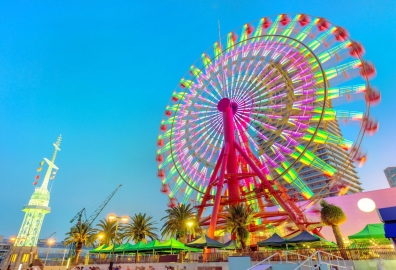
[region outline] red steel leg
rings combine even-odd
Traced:
[[[227,165],[228,158],[229,152],[229,147],[228,143],[225,144],[223,160],[220,172],[219,180],[218,180],[215,199],[210,223],[208,231],[208,236],[212,238],[214,237],[215,229],[216,227],[219,210],[219,208],[221,200],[222,192],[224,181],[225,172]]]

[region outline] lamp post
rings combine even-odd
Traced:
[[[13,247],[10,255],[8,261],[8,265],[7,269],[10,269],[11,265],[12,256],[14,255],[15,250],[15,246],[17,238],[16,237],[12,237],[8,240],[12,243]]]
[[[193,221],[189,220],[188,222],[187,220],[187,225],[189,229],[189,233],[188,242],[191,242],[192,241],[191,236],[191,228],[193,224]]]
[[[128,217],[125,216],[119,217],[112,214],[108,216],[108,220],[111,221],[116,221],[116,225],[115,232],[112,238],[113,238],[112,241],[113,245],[112,249],[111,260],[109,266],[109,270],[111,270],[113,269],[114,257],[115,241],[115,237],[116,239],[118,229],[119,221],[126,222],[129,220]]]
[[[47,242],[48,246],[48,248],[45,261],[44,265],[46,266],[47,261],[49,253],[51,246],[51,244],[55,243],[55,240],[51,239],[50,238]]]
[[[99,244],[100,246],[102,242],[103,234],[99,234],[98,237],[99,240]]]

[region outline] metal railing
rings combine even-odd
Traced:
[[[322,251],[316,251],[315,253],[310,256],[304,261],[298,264],[298,266],[293,270],[300,270],[304,268],[302,267],[307,267],[310,269],[320,269],[320,266],[324,264],[326,265],[333,266],[337,266],[337,269],[347,269],[346,263],[342,257],[339,257],[329,253]]]
[[[294,263],[298,262],[299,265],[300,263],[308,258],[309,257],[298,253],[287,251],[283,252],[279,251],[266,258],[258,263],[254,265],[250,268],[248,270],[250,269],[254,269],[256,266],[264,264],[266,262],[271,263],[271,258],[273,262],[278,262],[279,264],[286,263]]]
[[[246,270],[251,270],[260,265],[262,265],[266,263],[271,264],[271,258],[278,256],[279,258],[280,263],[282,263],[282,258],[281,254],[277,252],[277,253],[274,254],[265,259],[249,268]]]
[[[229,256],[249,256],[252,262],[260,262],[271,256],[272,261],[292,261],[297,262],[302,261],[319,251],[333,256],[342,258],[346,260],[371,260],[381,258],[385,260],[396,260],[396,253],[394,249],[390,247],[371,247],[369,248],[341,249],[328,248],[308,249],[310,248],[290,251],[286,250],[269,250],[249,252],[228,252],[222,251],[208,254],[202,253],[192,253],[188,252],[184,254],[179,254],[178,258],[178,262],[189,262],[193,263],[198,262],[227,262]],[[157,254],[139,254],[138,255],[134,254],[117,254],[113,263],[153,263],[158,262],[161,255]],[[103,254],[97,255],[91,254],[89,260],[89,264],[106,264],[110,262],[111,256],[108,254]],[[81,257],[79,260],[79,264],[83,264],[85,261],[85,257]],[[60,263],[53,260],[48,260],[53,266]],[[272,256],[275,254],[280,254],[280,256]]]

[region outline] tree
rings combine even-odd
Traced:
[[[225,216],[226,222],[225,226],[226,226],[225,230],[232,234],[236,233],[237,240],[241,245],[243,250],[246,250],[247,246],[246,243],[249,238],[250,232],[249,234],[248,226],[253,222],[254,216],[253,211],[250,207],[246,207],[245,204],[240,203],[236,205],[231,205],[225,209],[227,212]]]
[[[347,219],[346,215],[345,214],[341,208],[332,204],[329,204],[326,200],[322,200],[320,204],[322,208],[320,211],[322,223],[328,226],[331,226],[338,246],[340,249],[344,249],[345,247],[341,231],[340,230],[339,225],[343,224]]]
[[[131,221],[123,227],[123,234],[122,232],[123,238],[127,238],[127,241],[133,240],[136,243],[140,241],[147,243],[146,236],[152,240],[159,238],[155,231],[159,230],[154,226],[156,223],[152,221],[152,217],[150,216],[146,217],[146,214],[145,214],[140,213],[130,217]]]
[[[64,246],[68,246],[74,244],[76,245],[76,253],[75,262],[77,265],[83,245],[88,246],[93,246],[95,241],[95,236],[92,229],[85,223],[80,223],[72,227],[68,233],[66,233],[67,236],[64,242]]]
[[[160,220],[166,220],[164,224],[161,229],[161,235],[164,237],[174,237],[183,243],[187,242],[186,241],[186,235],[188,231],[191,234],[195,234],[200,229],[197,221],[196,220],[196,213],[193,207],[189,204],[185,205],[186,204],[182,204],[175,207],[166,210],[167,215]],[[186,223],[190,221],[194,222],[192,226],[188,226]]]
[[[93,233],[94,231],[96,237],[102,236],[101,241],[100,239],[101,244],[105,244],[108,246],[112,245],[114,239],[115,243],[121,244],[122,240],[121,229],[117,232],[117,235],[115,235],[116,229],[116,220],[111,221],[106,219],[103,219],[99,221],[99,222],[96,226],[98,227],[93,230]]]

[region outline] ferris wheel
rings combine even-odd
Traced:
[[[362,58],[364,50],[361,44],[351,39],[344,28],[333,25],[324,18],[314,18],[303,14],[291,15],[282,14],[272,18],[266,17],[254,23],[249,23],[218,41],[191,66],[174,91],[164,113],[157,144],[158,176],[162,183],[161,191],[169,196],[169,208],[181,203],[193,203],[198,209],[199,218],[207,207],[213,207],[211,217],[205,220],[213,232],[218,220],[218,212],[226,205],[242,202],[249,204],[259,214],[267,206],[275,205],[285,213],[285,217],[277,221],[292,220],[300,229],[309,223],[304,216],[304,210],[328,193],[340,180],[354,164],[362,165],[368,157],[360,148],[364,134],[373,134],[378,128],[378,122],[370,117],[370,106],[380,101],[380,93],[371,86],[369,81],[375,74],[374,66]],[[302,179],[303,168],[312,168],[328,178],[324,187],[314,192],[311,186]],[[321,146],[329,146],[327,153],[332,151],[338,158],[333,162],[326,161],[320,154]],[[292,189],[309,203],[303,206],[295,204],[286,188]],[[347,138],[342,137],[339,125],[343,125]]]

